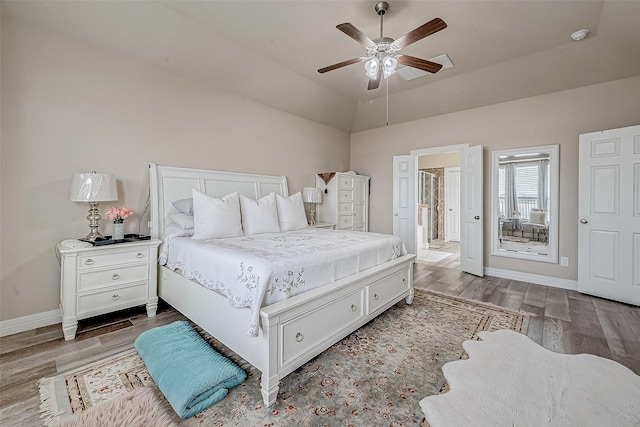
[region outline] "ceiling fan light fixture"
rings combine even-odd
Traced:
[[[379,67],[379,59],[374,57],[369,60],[365,62],[365,73],[369,78],[373,79],[377,78],[378,71]]]
[[[384,77],[385,79],[389,77],[395,73],[398,62],[396,58],[391,56],[386,56],[383,60],[383,71]]]

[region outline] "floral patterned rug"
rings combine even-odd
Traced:
[[[260,392],[260,372],[206,334],[202,334],[217,350],[231,358],[249,374],[247,380],[233,390],[219,403],[189,419],[181,421],[176,416],[176,422],[185,426],[318,426],[322,425],[363,426],[385,425],[396,426],[418,426],[425,420],[418,401],[447,389],[441,368],[446,362],[466,358],[461,342],[476,338],[479,331],[505,329],[526,332],[529,315],[486,304],[459,299],[417,289],[412,305],[401,302],[281,380],[277,402],[271,407],[264,406]],[[105,401],[127,393],[137,387],[155,387],[135,349],[67,374],[40,380],[41,409],[47,425],[59,419],[63,419]]]

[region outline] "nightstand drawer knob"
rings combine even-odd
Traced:
[[[352,304],[351,307],[351,311],[355,312],[357,309],[357,307],[356,306]]]
[[[94,261],[92,259],[87,259],[86,261],[85,259],[85,263],[86,265],[90,265],[94,264]]]
[[[299,342],[303,341],[304,338],[302,334],[301,333],[297,333],[295,337],[297,342]]]
[[[120,279],[120,278],[119,274],[116,273],[112,275],[112,280],[116,280]]]
[[[137,258],[143,258],[144,256],[144,254],[140,252],[136,254]]]
[[[374,298],[375,300],[379,300],[379,298],[378,294],[374,294]]]
[[[113,294],[112,296],[112,300],[115,301],[116,301],[121,297],[117,294]]]

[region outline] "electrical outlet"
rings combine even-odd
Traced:
[[[569,258],[567,257],[561,257],[560,260],[560,265],[566,267],[570,266],[569,265]]]

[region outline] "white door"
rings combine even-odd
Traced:
[[[640,125],[624,128],[579,135],[579,202],[578,245],[578,291],[640,306]]]
[[[461,195],[460,202],[460,220],[461,224],[460,231],[460,266],[463,271],[479,276],[483,276],[483,221],[482,217],[483,209],[483,157],[482,146],[478,145],[461,151],[460,186]]]
[[[445,168],[445,225],[445,240],[460,242],[460,168]]]
[[[417,254],[416,239],[417,217],[416,213],[417,209],[417,188],[416,184],[417,168],[417,156],[411,155],[404,156],[394,156],[393,161],[393,235],[400,237],[405,244],[408,253],[413,254]]]

